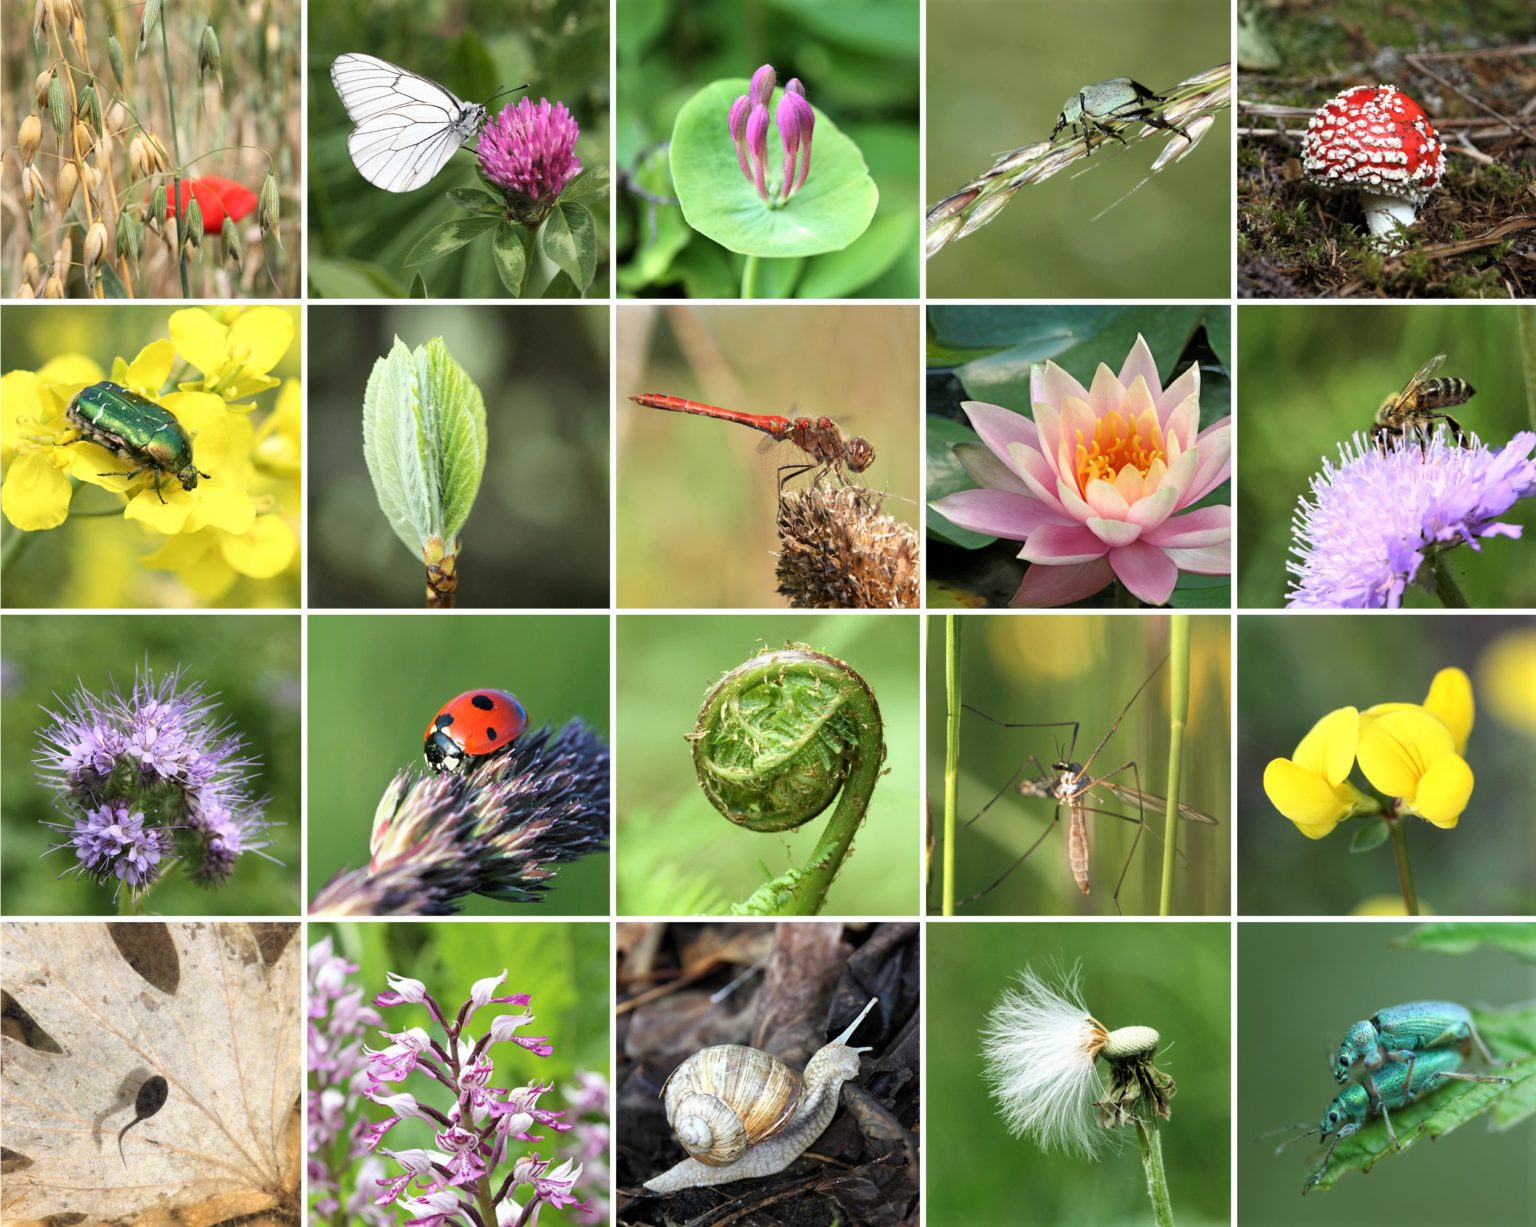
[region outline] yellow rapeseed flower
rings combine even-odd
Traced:
[[[226,323],[204,308],[188,308],[172,313],[168,329],[177,354],[203,374],[201,379],[178,385],[184,390],[202,390],[233,402],[277,386],[280,380],[269,374],[293,342],[295,326],[291,312],[278,307],[259,306],[248,308],[228,308],[220,312],[230,322]]]

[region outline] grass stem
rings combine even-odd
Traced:
[[[946,917],[954,914],[955,841],[957,822],[958,771],[960,748],[961,684],[959,665],[961,634],[960,620],[955,614],[945,615],[946,723],[946,755],[944,788],[942,892],[942,912]]]
[[[1174,865],[1176,850],[1183,739],[1188,718],[1190,658],[1190,615],[1174,614],[1171,619],[1170,646],[1170,714],[1169,749],[1162,872],[1159,916],[1170,915]]]

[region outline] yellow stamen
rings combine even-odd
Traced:
[[[1128,467],[1144,477],[1155,462],[1167,463],[1163,433],[1153,410],[1148,409],[1135,419],[1129,419],[1117,411],[1112,411],[1098,420],[1093,437],[1087,441],[1079,431],[1076,447],[1075,466],[1079,491],[1085,491],[1091,481],[1099,479],[1113,483],[1118,475]]]

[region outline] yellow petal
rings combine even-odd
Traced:
[[[1364,916],[1404,916],[1408,914],[1405,903],[1401,895],[1376,895],[1368,897],[1355,905],[1351,910],[1351,915]],[[1427,905],[1421,895],[1417,901],[1420,915],[1435,915],[1434,909]]]
[[[1504,631],[1485,648],[1479,660],[1479,683],[1488,709],[1495,717],[1530,735],[1536,735],[1536,625],[1530,628]]]
[[[1442,829],[1454,829],[1467,805],[1474,787],[1474,778],[1470,766],[1458,755],[1449,755],[1436,760],[1423,775],[1409,810]]]
[[[257,518],[251,532],[238,536],[230,534],[223,536],[221,544],[224,557],[234,569],[253,578],[266,579],[278,575],[290,564],[296,552],[297,544],[293,531],[278,515],[264,515]]]
[[[1474,701],[1471,683],[1467,674],[1459,668],[1449,667],[1440,670],[1433,679],[1423,706],[1444,723],[1452,735],[1457,754],[1463,754],[1474,723]]]
[[[1350,813],[1351,801],[1318,775],[1299,766],[1290,760],[1277,758],[1269,763],[1265,770],[1263,782],[1265,791],[1272,804],[1309,838],[1320,839],[1331,833],[1335,826]]]
[[[285,354],[292,343],[295,330],[294,318],[290,312],[278,307],[264,306],[244,310],[230,328],[227,347],[231,355],[248,374],[266,375]],[[275,381],[266,386],[276,386]]]
[[[173,571],[189,589],[205,600],[211,601],[223,596],[239,577],[225,560],[218,546],[219,539],[223,534],[211,529],[198,533],[189,533],[170,538],[161,549],[139,559],[146,566]]]
[[[1360,718],[1356,707],[1344,707],[1331,712],[1319,720],[1300,742],[1293,757],[1296,764],[1332,785],[1337,785],[1346,779],[1353,765],[1359,732]]]
[[[169,340],[159,339],[144,347],[125,371],[120,383],[151,398],[156,398],[169,377],[175,354],[174,348]]]
[[[39,531],[58,527],[67,519],[71,497],[71,483],[55,464],[49,449],[35,449],[20,454],[10,468],[0,489],[0,510],[13,526],[22,531]]]
[[[129,500],[123,512],[126,520],[141,523],[155,531],[166,534],[174,534],[182,531],[193,506],[193,498],[173,479],[162,477],[158,495],[152,473],[144,476],[144,487]]]
[[[218,373],[226,361],[228,330],[207,311],[200,308],[187,308],[175,312],[170,316],[169,329],[171,339],[177,351],[184,360],[206,375],[212,376]]]
[[[244,490],[231,484],[211,481],[199,485],[193,511],[186,523],[187,532],[209,527],[241,535],[251,530],[256,518],[255,508],[251,496]]]
[[[1409,707],[1388,712],[1368,722],[1361,731],[1357,752],[1359,764],[1368,781],[1380,792],[1392,797],[1413,798],[1424,775],[1432,763],[1455,752],[1451,734],[1442,721],[1420,708]]]

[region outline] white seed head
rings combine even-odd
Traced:
[[[1048,1154],[1054,1150],[1095,1158],[1106,1136],[1095,1124],[1093,1105],[1103,1088],[1094,1059],[1108,1038],[1103,1026],[1086,1010],[1079,989],[1080,971],[1075,967],[1063,976],[1058,989],[1027,968],[1019,974],[1019,988],[1006,990],[988,1014],[982,1036],[987,1078],[1002,1117],[1014,1136],[1028,1136]]]

